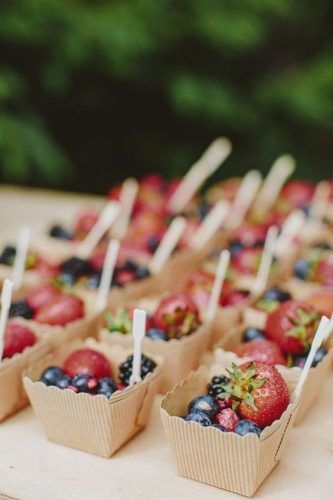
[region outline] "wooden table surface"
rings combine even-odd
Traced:
[[[15,498],[27,500],[79,500],[158,499],[182,499],[191,500],[244,498],[228,492],[177,476],[165,438],[159,416],[159,399],[157,397],[151,421],[148,427],[110,459],[106,459],[63,447],[46,441],[30,407],[0,424],[0,498]],[[280,463],[257,492],[255,498],[269,500],[333,500],[333,372],[321,393],[319,401],[300,426],[294,428],[284,454]],[[18,189],[7,187],[0,189],[0,237],[2,242],[14,238],[20,224],[30,224],[36,234],[49,223],[70,218],[75,210],[88,203],[101,204],[101,198],[86,196],[78,196]]]

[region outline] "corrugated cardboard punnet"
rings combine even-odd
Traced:
[[[59,444],[106,457],[112,455],[147,424],[154,398],[157,392],[160,381],[162,359],[146,354],[154,358],[159,366],[141,382],[123,391],[117,392],[108,399],[100,395],[94,396],[83,393],[77,394],[68,389],[62,390],[55,387],[48,387],[38,381],[42,372],[47,366],[54,365],[61,366],[70,353],[82,347],[90,347],[103,353],[108,359],[113,369],[113,373],[117,375],[118,367],[132,351],[125,350],[120,347],[111,347],[88,338],[85,342],[77,340],[66,346],[33,366],[24,373],[23,383],[34,411],[48,439]]]
[[[311,368],[308,375],[307,382],[302,393],[295,423],[298,424],[313,407],[316,400],[320,395],[322,387],[326,380],[329,374],[333,357],[333,347],[330,347],[324,358],[315,368]],[[230,367],[232,362],[238,364],[250,359],[246,357],[240,358],[234,353],[230,351],[240,344],[242,339],[242,333],[249,325],[243,324],[236,327],[228,333],[228,335],[217,344],[214,353],[214,361],[227,367]],[[281,365],[277,365],[278,370],[291,387],[295,387],[301,373],[301,368],[297,367],[289,368]],[[324,343],[328,346],[329,342]]]
[[[21,353],[17,353],[11,358],[5,359],[0,362],[0,421],[22,408],[28,403],[28,400],[23,387],[22,380],[22,374],[27,367],[34,364],[40,359],[44,357],[49,350],[49,347],[47,343],[39,338],[37,342],[34,346],[28,347]],[[38,338],[38,333],[34,331],[34,332]],[[20,323],[19,320],[14,322]]]
[[[252,496],[280,459],[297,410],[297,402],[292,402],[280,418],[271,425],[263,430],[259,438],[253,434],[248,434],[242,437],[234,433],[224,433],[214,427],[203,427],[196,423],[183,421],[180,417],[186,415],[189,402],[195,397],[206,393],[207,385],[213,376],[225,373],[224,366],[215,365],[210,369],[201,366],[196,372],[192,372],[185,380],[164,397],[161,403],[161,416],[165,432],[171,447],[173,457],[180,475],[224,489],[248,496]]]

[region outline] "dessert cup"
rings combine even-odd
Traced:
[[[92,339],[88,339],[84,342],[77,340],[45,358],[24,373],[23,383],[35,413],[46,435],[47,439],[62,445],[105,457],[110,457],[137,433],[146,426],[151,412],[152,404],[160,382],[162,359],[151,356],[158,364],[153,373],[147,375],[144,380],[122,391],[117,391],[108,399],[101,395],[92,395],[85,393],[75,393],[69,389],[61,389],[44,385],[39,379],[42,372],[47,366],[54,365],[61,366],[69,354],[82,347],[88,347],[99,351],[107,357],[113,369],[113,374],[117,374],[118,366],[133,352],[117,347],[111,347],[105,344],[99,343]]]
[[[252,496],[261,484],[278,463],[290,432],[297,408],[297,401],[292,401],[281,417],[263,430],[259,438],[253,434],[248,434],[242,437],[232,432],[222,432],[218,429],[211,427],[203,427],[196,423],[184,421],[181,416],[185,415],[190,401],[195,397],[205,393],[208,384],[213,375],[219,375],[225,372],[223,365],[215,365],[210,368],[202,367],[192,373],[181,383],[165,396],[161,403],[161,417],[167,439],[171,447],[173,458],[176,463],[178,474],[201,482],[247,496]]]
[[[333,347],[329,338],[324,344],[328,351],[324,358],[320,361],[316,367],[312,367],[309,372],[307,382],[301,396],[295,424],[299,424],[313,406],[316,400],[320,395],[322,387],[330,372],[333,356]],[[226,367],[230,367],[232,363],[238,364],[251,359],[243,356],[242,359],[230,350],[233,349],[241,343],[242,339],[242,333],[249,325],[244,323],[237,326],[233,329],[222,339],[220,343],[215,346],[214,355],[214,362],[221,364]],[[291,388],[295,387],[301,373],[301,368],[296,366],[289,368],[282,365],[277,365],[276,367]]]
[[[40,338],[37,331],[33,330],[38,338],[36,344],[30,347],[25,348],[23,352],[15,354],[13,357],[2,360],[0,364],[0,422],[23,407],[28,403],[28,400],[23,387],[22,380],[22,374],[26,368],[36,363],[48,353],[49,347],[47,343]],[[20,323],[20,319],[14,322],[16,323]]]

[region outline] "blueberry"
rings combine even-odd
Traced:
[[[76,257],[72,257],[64,261],[60,266],[60,274],[66,279],[70,280],[74,280],[74,282],[83,276],[88,275],[92,272],[92,267],[89,261]]]
[[[46,385],[49,386],[57,386],[58,382],[62,379],[63,379],[65,375],[63,371],[60,367],[55,366],[51,366],[47,368],[46,368],[42,374],[40,380],[42,382]]]
[[[292,298],[291,294],[288,292],[278,288],[279,287],[273,287],[268,290],[267,290],[263,296],[263,299],[268,300],[282,302],[289,300]]]
[[[212,427],[216,428],[221,431],[224,432],[228,432],[228,430],[226,428],[221,425],[217,424],[213,424]]]
[[[305,205],[301,207],[300,208],[300,209],[305,215],[307,217],[309,216],[310,212],[311,205],[307,204],[308,205]]]
[[[244,245],[238,240],[232,240],[230,243],[229,247],[231,254],[232,257],[236,255],[241,252],[244,248]]]
[[[73,234],[72,232],[66,229],[60,225],[55,225],[51,227],[49,231],[49,236],[51,236],[51,237],[63,240],[69,240],[72,238]]]
[[[9,317],[22,317],[26,319],[32,319],[34,316],[34,311],[29,305],[27,301],[22,299],[23,300],[17,300],[12,302],[9,311]]]
[[[89,373],[82,373],[74,376],[72,380],[71,386],[72,386],[77,389],[78,392],[94,392],[99,389],[98,388],[98,384],[99,386],[98,380]]]
[[[199,207],[199,216],[201,220],[204,219],[209,212],[211,207],[210,206],[206,201],[201,201]]]
[[[213,416],[219,412],[219,406],[217,400],[213,397],[209,395],[204,396],[200,396],[194,399],[189,403],[188,408],[188,413],[191,414],[197,412],[203,413],[202,412],[206,413],[211,416]]]
[[[117,390],[117,385],[115,381],[112,378],[106,377],[99,380],[99,388],[98,393],[100,393],[100,391],[109,391],[113,393],[114,392]]]
[[[87,280],[87,288],[94,289],[99,287],[101,279],[101,273],[99,272],[97,272],[90,275]]]
[[[312,367],[316,367],[322,360],[327,353],[327,351],[324,347],[320,347],[317,351],[315,355],[312,363]]]
[[[168,341],[169,339],[165,331],[161,330],[157,328],[151,328],[146,332],[146,336],[152,340],[159,340]]]
[[[61,389],[65,389],[66,388],[70,385],[71,385],[71,378],[67,375],[64,374],[62,377],[58,378],[58,379],[55,385],[59,388]]]
[[[16,248],[12,246],[7,245],[3,250],[0,256],[0,264],[9,265],[10,267],[13,263],[16,255]]]
[[[101,395],[107,398],[108,400],[114,393],[114,391],[106,389],[99,389],[96,393],[97,395]]]
[[[255,327],[250,327],[243,331],[243,341],[246,342],[250,342],[254,340],[262,339],[266,338],[265,337],[263,330],[260,329]]]
[[[261,428],[250,420],[246,419],[239,421],[234,430],[234,432],[241,436],[244,436],[245,434],[252,433],[256,434],[259,437],[261,433]]]
[[[147,245],[148,249],[153,253],[154,253],[159,245],[160,242],[158,238],[154,236],[152,236],[148,238]]]
[[[310,262],[309,262],[305,260],[300,260],[298,261],[297,261],[294,267],[294,275],[300,279],[306,281],[309,275],[310,271]]]
[[[69,286],[73,286],[74,285],[76,281],[76,277],[73,275],[69,273],[60,273],[59,276],[59,281],[64,284]]]
[[[135,277],[138,279],[142,279],[147,277],[151,274],[150,273],[147,267],[141,266],[139,266],[136,271],[135,273]]]
[[[193,413],[189,413],[184,419],[188,422],[196,422],[205,427],[210,426],[214,423],[208,414],[204,412],[197,411]]]

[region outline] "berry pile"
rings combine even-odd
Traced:
[[[26,319],[33,319],[38,322],[43,324],[63,326],[84,316],[84,305],[82,300],[76,296],[70,293],[65,293],[57,286],[47,283],[45,283],[31,289],[25,299],[16,300],[12,302],[9,312],[9,318],[22,317]]]
[[[148,316],[147,321],[147,326],[146,337],[154,341],[162,340],[167,341],[172,338],[179,339],[194,332],[200,324],[199,311],[195,304],[188,295],[180,293],[174,293],[165,297],[160,303],[152,316]],[[114,313],[106,312],[105,317],[105,325],[110,333],[115,332],[124,334],[128,334],[132,332],[132,320],[131,322],[132,311],[131,307],[127,309],[120,308]]]
[[[259,304],[266,300],[265,306],[269,301],[267,297],[272,296],[272,301],[275,305],[272,308],[268,305],[267,309],[272,311],[268,313],[266,324],[264,329],[253,327],[246,328],[243,333],[242,343],[233,349],[234,353],[241,357],[248,357],[253,360],[262,361],[274,365],[298,366],[302,367],[304,365],[320,320],[321,315],[309,303],[289,299],[289,295],[279,291],[280,297],[284,300],[277,301],[277,293],[272,294],[271,289],[264,296],[264,298],[259,300]],[[327,352],[325,348],[321,347],[318,351],[312,365],[314,368],[323,358]]]
[[[88,348],[82,348],[72,353],[65,361],[62,368],[58,366],[49,366],[43,372],[40,379],[41,382],[48,386],[54,386],[60,389],[69,389],[77,393],[86,393],[92,395],[102,395],[109,399],[115,391],[122,390],[128,386],[132,370],[133,356],[129,356],[124,363],[119,366],[118,383],[113,375],[111,367],[108,361],[104,355],[98,351]],[[141,367],[141,377],[144,378],[156,368],[156,363],[149,358],[143,355]]]
[[[287,385],[275,367],[262,362],[255,361],[250,363],[245,363],[239,366],[233,364],[231,370],[227,370],[229,376],[215,376],[208,385],[208,394],[197,397],[188,404],[188,413],[183,419],[188,422],[195,422],[205,427],[211,426],[223,432],[234,432],[242,436],[248,433],[253,433],[260,437],[262,429],[279,419],[289,404],[289,397]]]

